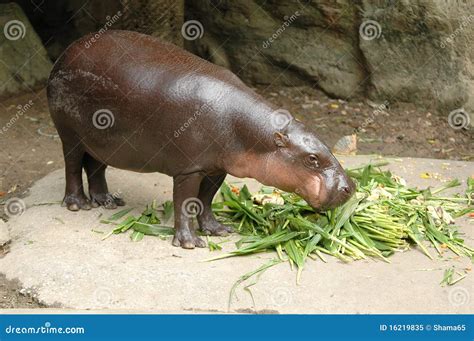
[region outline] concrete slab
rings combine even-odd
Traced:
[[[131,242],[128,235],[118,235],[102,241],[103,234],[112,227],[99,223],[99,214],[110,215],[114,211],[96,210],[75,213],[58,206],[63,194],[64,179],[63,170],[58,170],[38,181],[24,200],[27,208],[23,215],[12,218],[8,223],[12,240],[10,253],[0,260],[0,270],[10,278],[17,278],[44,303],[71,309],[110,309],[114,311],[193,312],[226,312],[230,288],[239,276],[258,267],[275,255],[270,253],[240,258],[233,258],[207,263],[202,260],[221,253],[205,249],[185,250],[171,246],[170,241],[148,236],[138,243]],[[286,264],[278,265],[262,275],[258,283],[251,287],[255,301],[255,307],[248,293],[239,289],[231,307],[231,312],[306,313],[472,313],[474,307],[472,300],[474,280],[472,274],[451,288],[439,286],[445,268],[453,264],[460,268],[473,266],[469,260],[450,257],[446,260],[431,261],[417,249],[391,256],[391,264],[373,260],[359,261],[346,264],[330,258],[328,263],[309,261],[303,273],[301,285],[295,283],[296,273]],[[129,206],[136,207],[136,213],[155,198],[160,202],[171,198],[171,178],[157,174],[138,174],[110,168],[108,172],[109,188],[123,194]],[[463,180],[474,173],[474,163],[437,160],[404,158],[391,160],[389,168],[415,186],[439,185],[441,181],[458,178]],[[364,164],[375,156],[342,157],[345,166]],[[473,225],[466,220],[460,219],[468,243],[474,245]],[[436,179],[424,179],[419,175],[424,172],[435,174]],[[224,251],[232,250],[234,243],[224,243]],[[250,188],[256,190],[260,185],[249,179]],[[241,184],[241,179],[228,179]],[[237,240],[239,236],[232,236],[230,240]]]

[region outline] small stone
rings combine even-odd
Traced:
[[[355,155],[357,151],[357,135],[355,134],[351,134],[353,135],[348,135],[343,137],[337,141],[333,148],[333,152],[334,154],[343,155]]]
[[[448,140],[453,143],[454,143],[457,141],[452,137],[451,136]]]

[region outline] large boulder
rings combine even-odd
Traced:
[[[14,3],[0,4],[0,27],[2,31],[0,33],[0,97],[34,89],[40,86],[44,85],[49,75],[52,64],[40,39],[20,7]]]
[[[243,80],[256,83],[294,85],[307,84],[318,87],[331,96],[345,98],[367,97],[380,102],[405,101],[445,112],[463,108],[468,111],[474,111],[473,91],[474,87],[473,50],[474,26],[473,3],[464,1],[434,2],[429,0],[399,1],[345,1],[315,0],[284,1],[270,0],[263,3],[259,1],[236,0],[232,1],[186,2],[186,20],[198,20],[205,29],[202,38],[187,42],[188,48],[214,62],[231,67]]]
[[[434,1],[426,0],[408,1],[378,2],[364,0],[362,4],[363,20],[374,20],[379,23],[382,33],[378,39],[368,40],[360,39],[359,46],[366,61],[370,78],[369,97],[383,100],[392,98],[403,101],[416,103],[430,108],[432,104],[445,113],[463,107],[474,109],[474,70],[472,62],[474,55],[474,15],[472,14],[474,7],[472,2],[456,1]]]

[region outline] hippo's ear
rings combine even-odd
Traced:
[[[274,135],[274,139],[276,146],[283,148],[288,146],[289,142],[289,140],[288,136],[280,132],[275,132]]]

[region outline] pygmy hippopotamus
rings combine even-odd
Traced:
[[[273,186],[285,191],[297,193],[316,209],[332,208],[345,202],[352,195],[355,186],[331,152],[315,133],[287,112],[268,102],[248,87],[231,71],[202,59],[174,45],[150,36],[128,31],[108,30],[92,40],[93,35],[86,36],[71,44],[55,63],[48,82],[47,93],[51,115],[62,142],[65,162],[66,186],[63,203],[70,211],[87,210],[100,205],[112,209],[125,204],[120,197],[110,193],[106,182],[105,171],[107,166],[138,172],[160,172],[173,177],[173,189],[175,232],[172,244],[184,248],[205,247],[205,242],[197,236],[192,224],[191,206],[198,207],[197,221],[203,233],[213,235],[225,235],[233,230],[216,220],[211,209],[211,202],[227,174],[242,178],[251,177],[266,185]],[[83,192],[82,168],[87,174],[90,200]]]

